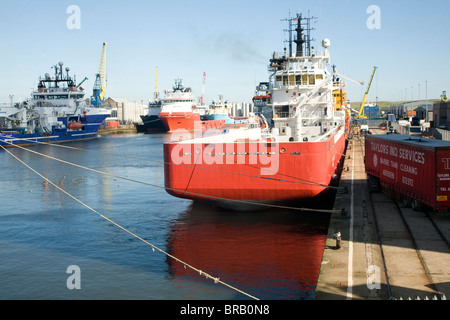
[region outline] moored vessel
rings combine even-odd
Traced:
[[[155,87],[154,98],[153,102],[149,101],[147,114],[141,116],[142,124],[135,124],[137,132],[142,133],[155,133],[166,132],[167,130],[159,117],[159,113],[160,113],[162,109],[161,105],[161,101],[159,98],[159,94],[157,89],[158,73],[158,67],[156,67],[156,74]]]
[[[261,129],[261,127],[232,129],[221,135],[208,135],[197,133],[197,138],[181,141],[175,133],[172,137],[172,142],[164,143],[165,177],[165,186],[168,193],[178,197],[211,202],[220,206],[241,210],[253,209],[268,204],[303,203],[315,201],[328,192],[336,178],[345,152],[349,121],[348,111],[343,108],[337,108],[333,101],[334,75],[328,69],[330,57],[328,49],[330,45],[329,39],[322,40],[323,54],[318,54],[311,48],[309,32],[304,36],[305,25],[309,25],[308,18],[303,18],[300,13],[295,20],[297,24],[296,51],[281,56],[275,53],[270,61],[270,75],[269,79],[273,114],[273,127]]]
[[[161,110],[159,114],[159,117],[166,130],[170,133],[179,130],[185,130],[189,132],[194,132],[194,123],[201,121],[201,113],[199,108],[198,112],[195,103],[195,99],[192,93],[192,88],[185,88],[180,78],[174,81],[172,92],[165,92],[165,98],[161,100]],[[220,121],[208,123],[215,128],[220,126]]]
[[[53,67],[56,74],[52,78],[49,73],[39,80],[37,91],[33,91],[29,100],[7,107],[3,107],[4,111],[0,113],[0,145],[7,146],[21,144],[30,144],[42,142],[60,142],[94,138],[98,136],[98,132],[104,121],[110,115],[111,111],[99,106],[87,105],[84,98],[85,92],[81,86],[76,84],[75,76],[71,77],[69,73],[70,69],[66,67],[63,71],[63,62],[59,63]]]
[[[191,88],[185,88],[181,80],[179,79],[174,83],[172,92],[166,92],[166,96],[162,101],[161,110],[159,117],[165,128],[169,133],[182,132],[189,138],[193,137],[195,131],[220,130],[228,128],[237,128],[252,125],[256,122],[255,117],[243,117],[239,118],[230,116],[229,106],[224,101],[214,102],[208,106],[195,104],[195,98],[193,97]]]
[[[159,113],[161,112],[161,100],[156,100],[153,102],[149,102],[148,106],[148,110],[147,114],[141,116],[142,124],[136,124],[136,128],[138,132],[145,133],[155,133],[166,132],[167,130],[159,117]]]

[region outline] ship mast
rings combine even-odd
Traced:
[[[296,27],[297,34],[296,39],[293,41],[295,42],[297,46],[296,55],[297,57],[301,57],[304,55],[303,46],[306,41],[303,38],[303,33],[304,29],[302,27],[302,17],[301,13],[299,14],[298,14],[296,19],[294,19],[294,21],[296,20],[297,22],[297,29]]]
[[[155,85],[154,100],[155,105],[157,102],[157,87],[158,71],[158,65],[156,68],[156,76]]]
[[[296,15],[296,18],[291,18],[289,13],[289,19],[282,19],[282,21],[288,21],[289,25],[289,29],[284,31],[289,31],[289,40],[286,41],[289,43],[289,56],[287,57],[292,57],[292,45],[293,41],[297,46],[296,51],[296,57],[311,56],[312,52],[311,48],[311,42],[316,40],[311,38],[311,31],[316,30],[311,27],[311,21],[317,19],[317,17],[311,17],[308,11],[308,17],[304,18],[301,12]],[[296,31],[296,35],[295,39],[292,39],[293,31]],[[294,30],[294,24],[296,25]]]
[[[205,86],[205,82],[206,74],[204,71],[203,76],[202,90],[201,101],[201,105],[205,104],[204,103],[204,98]]]

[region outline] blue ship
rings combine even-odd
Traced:
[[[44,77],[39,79],[37,90],[32,92],[29,100],[17,104],[0,105],[0,145],[5,146],[43,143],[52,143],[97,138],[99,130],[106,118],[110,116],[111,111],[103,108],[101,104],[86,104],[85,93],[81,85],[84,80],[77,86],[75,77],[68,76],[70,70],[67,66],[63,71],[63,63],[59,61],[57,65],[53,66],[55,73],[52,78],[48,72]]]
[[[228,106],[226,102],[219,101],[218,103],[215,103],[214,100],[209,108],[207,116],[206,114],[206,119],[209,120],[224,120],[226,126],[232,126],[234,125],[239,126],[243,125],[248,124],[250,120],[249,117],[247,117],[235,118],[230,116]]]

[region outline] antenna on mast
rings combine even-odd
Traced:
[[[288,42],[289,46],[289,56],[287,57],[291,57],[292,55],[292,21],[295,19],[291,19],[290,15],[290,11],[289,13],[289,17],[284,19],[281,19],[281,21],[288,21],[289,27],[289,29],[283,29],[284,32],[288,31],[289,35],[289,39],[284,41],[284,42]]]
[[[154,101],[156,105],[157,102],[157,88],[158,72],[158,65],[156,68],[156,75],[155,86]]]

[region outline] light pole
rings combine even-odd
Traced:
[[[428,113],[428,101],[427,94],[427,90],[428,84],[427,86],[427,81],[425,81],[426,87],[426,116],[427,122],[429,122]]]

